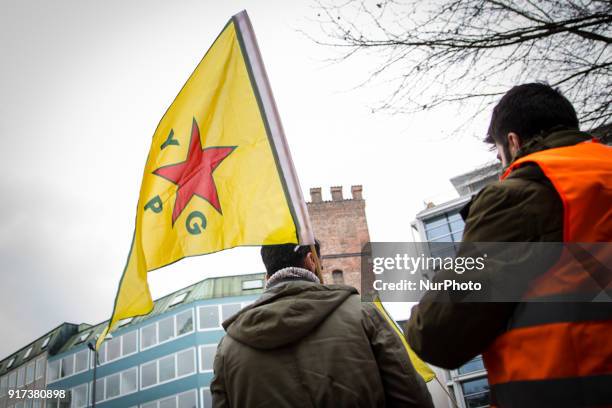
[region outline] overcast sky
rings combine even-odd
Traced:
[[[454,110],[407,116],[372,114],[370,109],[385,93],[377,85],[355,88],[376,64],[364,58],[333,65],[325,60],[337,54],[308,40],[299,30],[317,34],[315,1],[72,0],[0,0],[0,130],[2,158],[0,165],[0,322],[3,334],[0,344],[0,359],[65,321],[96,323],[108,318],[132,236],[135,212],[142,172],[156,124],[229,17],[245,8],[249,12],[260,45],[305,197],[310,187],[322,186],[327,199],[330,185],[343,185],[348,196],[351,184],[363,184],[372,241],[412,241],[410,222],[427,201],[441,202],[455,195],[449,178],[495,158],[473,134],[483,135],[487,123],[477,123],[462,137],[447,135],[462,119]],[[213,255],[187,259],[149,275],[155,298],[210,276],[264,271],[256,249],[236,249]]]

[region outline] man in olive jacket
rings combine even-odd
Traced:
[[[433,407],[432,402],[423,379],[416,373],[398,336],[372,304],[362,303],[356,288],[342,285],[321,285],[314,273],[316,264],[308,247],[291,245],[262,246],[262,255],[268,278],[264,294],[253,304],[223,322],[227,334],[219,344],[214,363],[214,378],[211,384],[213,407]]]

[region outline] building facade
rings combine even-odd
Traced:
[[[460,197],[438,205],[428,204],[426,209],[418,213],[412,225],[417,235],[417,240],[429,243],[436,242],[435,248],[429,246],[429,255],[442,257],[454,256],[462,237],[465,224],[459,212],[470,200],[475,194],[488,184],[498,180],[501,170],[500,163],[492,162],[466,173],[450,179]],[[456,370],[435,369],[438,378],[445,380],[450,394],[454,396],[458,406],[462,408],[477,408],[488,407],[490,399],[486,372],[481,356],[478,356]],[[448,407],[453,407],[452,401],[448,401]],[[425,276],[430,280],[434,276]]]
[[[221,325],[223,321],[259,297],[263,291],[265,274],[260,273],[207,279],[156,300],[153,311],[149,315],[124,320],[100,348],[94,377],[95,356],[90,348],[104,329],[106,322],[96,325],[64,323],[0,362],[0,408],[82,408],[91,406],[93,401],[98,408],[211,408],[210,382],[213,376],[213,361],[218,343],[225,333]],[[370,241],[361,186],[351,186],[352,199],[343,199],[341,187],[331,187],[332,201],[323,201],[320,188],[311,190],[311,201],[308,206],[315,234],[321,242],[323,250],[322,262],[325,281],[348,284],[361,288],[361,248]],[[46,391],[42,398],[15,398],[15,392],[23,393],[28,390]]]
[[[321,242],[322,254],[323,278],[326,283],[338,283],[345,284],[355,287],[361,292],[362,277],[361,270],[361,256],[363,248],[370,240],[361,185],[353,185],[351,189],[351,198],[344,199],[342,186],[330,187],[331,201],[322,200],[322,192],[320,187],[310,189],[311,200],[307,205],[310,217],[316,237]]]

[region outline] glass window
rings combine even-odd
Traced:
[[[132,369],[128,370],[121,373],[121,393],[122,395],[137,391],[137,373],[138,371],[136,367]]]
[[[178,395],[178,408],[197,408],[196,393],[195,391],[189,391]]]
[[[159,360],[159,381],[162,382],[170,380],[176,377],[176,366],[175,355],[170,355]]]
[[[32,347],[30,347],[26,352],[23,357],[24,360],[28,358],[31,353],[32,349]]]
[[[216,352],[217,345],[204,345],[206,346],[201,346],[200,350],[200,354],[201,358],[200,365],[202,371],[213,371],[213,365],[214,359]]]
[[[89,353],[87,349],[85,349],[75,354],[75,373],[83,372],[83,371],[87,370],[88,366],[88,359]]]
[[[8,387],[8,389],[15,389],[16,387],[16,381],[17,373],[14,371],[9,374]]]
[[[106,342],[106,357],[105,361],[108,362],[113,361],[121,357],[121,337],[114,337]]]
[[[169,306],[170,307],[174,306],[183,302],[186,297],[188,293],[186,291],[185,293],[179,294],[175,296]]]
[[[98,352],[98,363],[100,364],[104,364],[106,361],[106,352],[107,344],[105,341],[100,348]],[[92,353],[92,357],[94,357],[95,359],[95,353]],[[93,362],[93,358],[92,359]]]
[[[23,366],[19,368],[17,372],[17,387],[19,388],[23,386],[25,382],[25,367]]]
[[[61,370],[61,378],[66,377],[72,375],[74,372],[74,354],[70,354],[72,355],[67,356],[62,359]]]
[[[147,348],[157,344],[157,335],[156,324],[152,324],[142,328],[141,331],[141,349]]]
[[[202,391],[202,400],[203,408],[211,408],[213,407],[212,403],[212,399],[211,392],[209,388],[204,388]]]
[[[344,280],[343,273],[341,270],[336,270],[332,271],[332,280],[334,284],[344,284]]]
[[[8,368],[12,367],[13,363],[14,365],[15,358],[12,358],[7,364],[6,368]]]
[[[72,402],[71,408],[84,408],[87,404],[87,384],[86,384],[73,388],[71,392]]]
[[[41,350],[42,349],[46,348],[49,343],[51,336],[50,336],[46,338],[45,339],[42,344],[41,346]]]
[[[447,219],[445,214],[442,214],[430,219],[425,221],[425,228],[428,230],[433,228],[438,227],[447,223]]]
[[[194,354],[195,350],[190,348],[189,350],[185,350],[177,353],[177,357],[178,377],[190,374],[195,372],[195,358]]]
[[[141,387],[145,388],[146,387],[153,385],[157,383],[157,363],[158,362],[154,361],[149,363],[141,365]]]
[[[26,384],[30,384],[34,381],[35,363],[36,362],[29,363],[26,369]]]
[[[159,332],[158,336],[160,343],[170,339],[174,337],[174,316],[172,316],[161,320],[158,322]]]
[[[466,381],[461,384],[467,408],[487,407],[490,403],[489,386],[486,378],[481,378],[473,380]]]
[[[0,378],[0,396],[6,395],[8,391],[8,376],[4,376]]]
[[[215,304],[214,306],[203,306],[199,308],[199,328],[202,329],[219,328],[219,321],[218,308]]]
[[[179,313],[176,317],[177,322],[176,323],[177,327],[177,331],[179,336],[193,331],[193,310],[189,308],[189,310]]]
[[[114,398],[120,395],[120,374],[118,373],[106,377],[106,399]]]
[[[143,404],[140,405],[140,408],[157,408],[157,402],[155,401],[153,402],[151,402]]]
[[[224,321],[242,309],[240,304],[225,304],[221,306],[222,312],[222,321]]]
[[[96,384],[95,401],[98,402],[103,400],[104,399],[105,391],[105,380],[103,377],[102,379],[98,379],[96,380]]]
[[[48,362],[47,377],[48,382],[56,380],[59,378],[59,372],[60,360],[56,360],[54,361]]]
[[[484,366],[482,358],[482,356],[478,356],[473,359],[469,361],[458,369],[459,374],[465,374],[477,371],[484,370]]]
[[[131,354],[137,352],[137,332],[138,331],[134,330],[123,335],[122,337],[123,345],[122,354],[123,356]]]
[[[449,235],[450,234],[450,230],[448,224],[443,224],[443,225],[430,229],[427,230],[426,233],[428,239],[431,240]]]
[[[174,395],[173,397],[167,398],[159,401],[159,408],[176,408],[176,398]]]
[[[39,379],[43,377],[44,373],[44,366],[45,362],[44,358],[40,358],[36,360],[35,377],[37,379]]]

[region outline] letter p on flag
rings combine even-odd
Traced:
[[[268,245],[285,243],[314,244],[314,238],[306,207],[253,30],[245,10],[231,18],[189,78],[159,123],[153,137],[141,184],[133,241],[119,286],[110,323],[98,338],[97,347],[120,320],[148,314],[154,307],[147,281],[147,273],[187,257],[215,252],[233,247]]]

